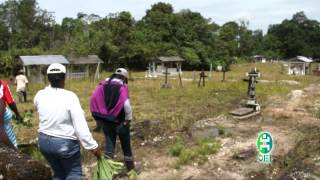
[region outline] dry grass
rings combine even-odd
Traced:
[[[213,72],[212,78],[208,78],[205,87],[197,88],[199,72],[184,72],[182,76],[183,78],[183,87],[179,87],[178,77],[170,77],[169,82],[174,86],[170,89],[164,89],[160,88],[164,81],[163,77],[155,79],[144,79],[145,72],[134,72],[130,74],[133,80],[129,82],[130,97],[134,113],[134,121],[153,120],[158,120],[164,123],[163,129],[168,130],[176,130],[188,126],[194,122],[201,119],[213,117],[219,114],[228,114],[228,111],[242,103],[241,100],[246,98],[247,83],[242,81],[245,77],[247,71],[256,66],[263,76],[259,79],[278,81],[276,80],[293,80],[299,82],[299,85],[291,85],[276,83],[258,83],[257,88],[257,93],[259,100],[263,105],[268,97],[272,95],[283,95],[294,89],[300,89],[318,80],[317,76],[289,76],[282,72],[281,64],[241,64],[239,65],[233,65],[230,72],[227,72],[225,82],[221,82],[222,76],[222,72]],[[68,80],[66,83],[66,88],[75,92],[80,99],[82,106],[85,111],[89,126],[93,127],[95,123],[91,117],[89,110],[89,98],[98,81],[94,82],[89,80]],[[38,90],[44,88],[45,85],[33,84],[31,82],[28,93],[29,97],[29,102],[25,104],[18,104],[19,109],[23,112],[24,110],[33,109],[32,99]],[[33,128],[24,131],[22,127],[18,134],[19,139],[26,139],[30,133],[32,137],[36,137],[37,121],[35,118]],[[111,74],[104,72],[101,76],[101,80]],[[194,74],[196,75],[196,80],[192,81]]]

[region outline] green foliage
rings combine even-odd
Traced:
[[[267,36],[265,36],[266,42],[265,46],[267,46],[266,50],[274,51],[279,54],[281,53],[284,57],[290,58],[298,55],[302,55],[312,57],[320,57],[318,51],[314,51],[320,47],[319,34],[320,36],[320,23],[316,21],[308,19],[304,13],[305,12],[299,12],[294,14],[291,20],[285,20],[280,24],[270,26]]]
[[[177,138],[176,142],[170,146],[169,147],[169,153],[171,156],[178,157],[177,161],[175,165],[176,168],[180,168],[180,166],[191,163],[191,162],[199,164],[201,164],[205,163],[208,159],[209,155],[217,153],[221,146],[219,142],[217,140],[210,138],[206,138],[198,140],[196,144],[192,146],[189,145],[183,142],[183,141],[181,137]]]
[[[29,128],[33,127],[32,126],[33,112],[31,111],[26,111],[23,115],[23,122],[22,122],[25,127]]]
[[[114,175],[118,174],[123,168],[123,163],[116,162],[110,159],[105,159],[103,155],[102,157],[99,158],[93,174],[93,180],[102,180],[100,179],[108,180],[112,180]]]
[[[184,148],[184,143],[181,137],[179,137],[177,138],[175,143],[169,146],[169,153],[171,156],[178,157],[181,153]]]
[[[131,170],[127,173],[128,177],[129,180],[133,180],[137,179],[138,175],[138,173],[133,169]]]
[[[10,72],[17,63],[17,57],[21,55],[50,54],[63,54],[67,56],[86,56],[90,54],[98,54],[104,62],[104,68],[113,69],[119,66],[144,70],[149,62],[160,56],[182,56],[185,60],[183,67],[190,70],[208,68],[211,63],[215,66],[222,65],[227,69],[233,63],[238,63],[232,60],[235,56],[249,61],[254,54],[260,54],[272,59],[285,58],[301,55],[320,58],[320,27],[318,21],[308,19],[303,12],[296,13],[291,20],[284,20],[281,24],[271,25],[266,36],[259,30],[252,31],[248,28],[249,22],[241,21],[237,22],[233,21],[225,23],[221,27],[210,19],[203,17],[200,13],[185,9],[174,13],[174,7],[170,4],[160,2],[152,5],[141,20],[136,21],[129,12],[125,11],[111,14],[103,18],[95,14],[87,14],[80,12],[76,18],[65,17],[60,25],[54,21],[53,14],[38,7],[37,0],[11,0],[0,3],[0,64],[4,67],[1,71]],[[34,49],[41,50],[33,53]]]

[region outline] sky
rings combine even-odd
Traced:
[[[270,24],[279,24],[285,19],[291,19],[292,15],[300,11],[304,11],[308,18],[320,21],[320,0],[163,0],[160,2],[171,3],[176,13],[183,9],[189,9],[192,11],[200,12],[205,18],[211,18],[213,22],[221,25],[229,21],[235,21],[244,20],[249,21],[249,28],[253,30],[262,29],[265,34]],[[160,1],[158,0],[77,0],[37,0],[40,7],[54,13],[56,22],[60,23],[64,17],[76,17],[78,12],[83,12],[89,14],[93,13],[105,17],[110,13],[114,13],[124,11],[129,11],[137,21],[145,15],[146,10],[151,8],[151,5]]]

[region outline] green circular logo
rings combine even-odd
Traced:
[[[270,133],[266,132],[261,132],[263,133],[260,133],[258,137],[257,141],[256,145],[257,144],[258,151],[262,154],[266,154],[270,153],[273,147],[273,139]]]

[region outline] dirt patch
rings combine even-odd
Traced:
[[[320,86],[316,85],[312,85],[304,90],[294,90],[287,95],[282,97],[278,96],[270,97],[260,116],[256,116],[252,118],[244,120],[236,120],[231,117],[222,115],[215,118],[206,119],[196,122],[193,126],[199,129],[212,127],[226,129],[230,132],[230,136],[217,136],[221,144],[221,149],[217,154],[209,156],[208,162],[200,166],[196,164],[187,165],[179,169],[175,169],[171,166],[175,159],[170,157],[164,153],[156,154],[157,158],[148,156],[143,159],[147,162],[152,162],[156,161],[160,163],[152,163],[139,177],[139,179],[233,179],[298,179],[317,178],[317,174],[320,174],[320,157],[319,153],[320,145],[320,121],[315,118],[310,112],[307,107],[311,107],[316,101],[315,96],[320,90]],[[274,138],[273,163],[270,165],[261,164],[257,162],[256,139],[259,132],[266,131],[271,133]],[[207,133],[219,134],[215,131],[202,131]]]

